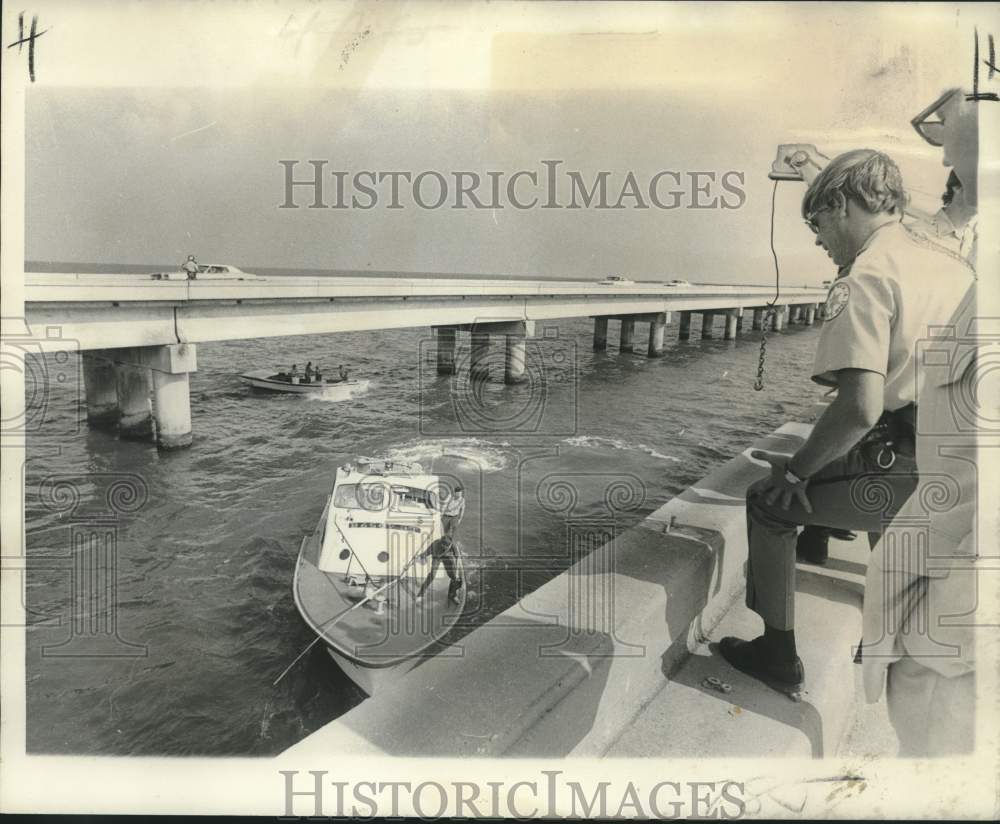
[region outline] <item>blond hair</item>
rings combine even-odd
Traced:
[[[898,213],[902,211],[908,199],[904,189],[902,176],[895,162],[887,154],[869,149],[848,151],[836,157],[825,167],[808,188],[802,202],[802,216],[806,217],[823,207],[835,204],[835,192],[841,192],[844,197],[854,201],[873,213]]]

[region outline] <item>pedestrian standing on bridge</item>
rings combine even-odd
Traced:
[[[797,527],[810,524],[880,533],[916,486],[913,425],[917,390],[914,365],[915,341],[929,336],[950,319],[973,279],[971,268],[959,257],[908,231],[900,222],[906,197],[900,172],[889,156],[870,150],[856,150],[836,157],[813,181],[803,198],[802,213],[807,225],[837,266],[850,266],[848,274],[835,282],[829,293],[812,376],[817,383],[838,388],[837,396],[821,415],[808,439],[790,459],[756,452],[771,465],[770,477],[752,485],[747,493],[748,556],[746,604],[764,620],[764,634],[750,641],[727,636],[718,644],[721,653],[731,665],[782,690],[801,689],[805,674],[795,641],[795,551]]]
[[[187,259],[182,266],[182,270],[186,272],[189,280],[197,279],[196,278],[199,271],[199,267],[195,259],[195,255],[189,255]]]

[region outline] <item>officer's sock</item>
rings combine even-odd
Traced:
[[[780,662],[793,661],[797,660],[797,654],[794,630],[778,630],[765,624],[764,635],[766,646],[773,660]]]

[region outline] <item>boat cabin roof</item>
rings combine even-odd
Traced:
[[[338,475],[336,485],[355,484],[377,484],[391,486],[401,486],[425,490],[438,490],[441,486],[441,482],[438,476],[430,475],[377,474],[362,472],[354,472],[346,474],[342,470]]]
[[[439,476],[425,473],[419,464],[385,461],[372,461],[344,465],[338,469],[336,485],[349,484],[377,484],[405,486],[410,488],[439,490],[442,484]]]

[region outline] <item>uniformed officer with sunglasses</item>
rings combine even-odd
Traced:
[[[805,678],[795,641],[795,549],[797,528],[807,524],[880,533],[916,487],[913,424],[917,392],[914,357],[917,341],[934,335],[950,318],[973,280],[972,268],[958,256],[908,230],[901,221],[906,198],[900,172],[889,156],[872,150],[857,150],[835,157],[810,184],[801,207],[806,223],[836,265],[850,270],[834,283],[827,298],[812,380],[839,390],[806,441],[791,459],[755,453],[772,465],[770,477],[752,485],[747,494],[748,530],[747,605],[764,619],[764,634],[750,641],[727,637],[720,642],[720,652],[735,667],[786,691],[799,690]]]

